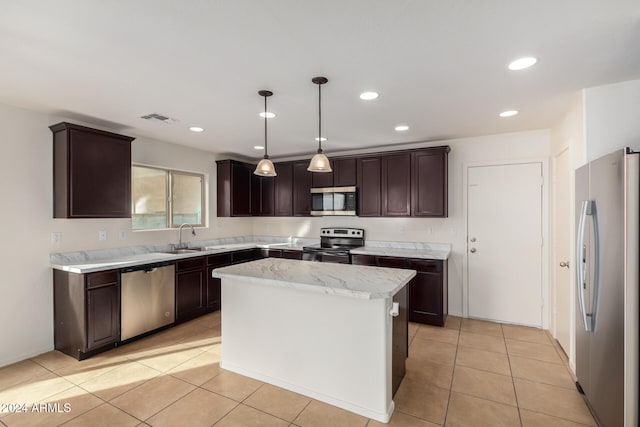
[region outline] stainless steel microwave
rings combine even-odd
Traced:
[[[311,188],[311,216],[353,216],[357,215],[357,199],[355,186],[347,187]]]

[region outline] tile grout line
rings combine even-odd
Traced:
[[[310,399],[310,400],[298,414],[291,423],[291,424],[295,424],[296,421],[300,416],[313,401],[315,399]]]
[[[521,426],[523,426],[523,423],[521,411],[518,398],[518,395],[515,383],[515,378],[513,375],[513,369],[511,363],[511,356],[508,349],[507,344],[506,337],[504,337],[504,329],[501,324],[501,328],[503,332],[504,341],[505,349],[507,352],[507,361],[509,365],[509,369],[511,378],[511,382],[513,389],[519,421]]]
[[[460,326],[457,330],[458,332],[458,336],[456,344],[456,349],[453,362],[453,367],[450,385],[449,386],[447,405],[445,411],[445,415],[442,426],[446,425],[450,407],[453,385],[457,363],[457,358],[460,340],[461,331],[462,323],[462,319],[460,322]]]

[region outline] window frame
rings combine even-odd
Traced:
[[[196,228],[207,228],[207,177],[206,173],[188,171],[171,168],[136,163],[132,163],[132,168],[137,167],[151,169],[164,172],[166,175],[165,186],[166,196],[165,204],[167,216],[164,228],[142,228],[134,229],[132,223],[132,231],[136,232],[140,231],[167,230],[179,228],[181,224],[174,223],[174,194],[173,190],[174,174],[184,176],[198,177],[201,181],[200,196],[201,215],[200,224],[188,223]],[[134,191],[133,190],[134,181],[132,172],[132,189],[131,193],[133,198]],[[134,200],[132,204],[131,214],[133,219]]]

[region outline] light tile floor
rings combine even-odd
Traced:
[[[382,424],[286,390],[220,369],[220,313],[216,312],[81,362],[54,351],[0,369],[0,404],[15,404],[0,413],[0,426],[206,426],[378,426]],[[535,329],[450,317],[444,329],[410,323],[410,356],[407,362],[407,373],[395,397],[396,409],[389,426],[578,426],[595,424],[584,402],[576,390],[563,355],[546,332]]]

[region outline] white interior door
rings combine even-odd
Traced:
[[[570,191],[570,157],[568,148],[554,158],[554,198],[553,202],[554,240],[554,251],[552,269],[554,276],[554,322],[555,336],[567,355],[570,355],[570,350],[572,328],[573,308],[571,293],[573,285],[569,267],[571,234],[570,211],[571,196]]]
[[[467,211],[468,231],[467,241],[468,291],[468,313],[470,317],[541,327],[542,322],[542,163],[529,163],[468,167]]]

